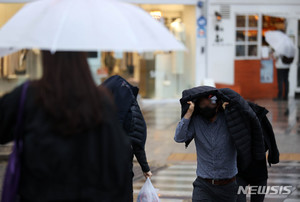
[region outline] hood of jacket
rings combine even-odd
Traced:
[[[112,94],[114,98],[115,104],[117,108],[118,113],[118,117],[121,123],[124,121],[126,116],[129,111],[132,104],[136,99],[139,91],[138,87],[133,86],[125,80],[125,79],[118,75],[116,75],[109,78],[104,82],[100,85],[108,89]]]

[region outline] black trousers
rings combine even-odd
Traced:
[[[256,183],[250,183],[245,180],[242,178],[238,176],[237,177],[237,182],[239,186],[243,186],[244,188],[249,185],[252,186],[267,186],[267,180],[263,180]],[[251,202],[263,202],[265,197],[265,194],[251,194],[250,197]],[[237,202],[246,202],[246,195],[241,193],[242,194],[238,194],[238,197]]]
[[[289,69],[277,69],[277,73],[278,87],[278,98],[281,99],[287,99],[288,97],[289,87],[289,83],[288,79],[289,75]]]
[[[235,181],[225,185],[215,185],[210,183],[199,177],[197,177],[193,184],[194,188],[193,191],[192,202],[236,202],[237,198],[237,189],[238,191],[237,182]]]

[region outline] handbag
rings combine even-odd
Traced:
[[[12,152],[9,158],[8,164],[7,166],[3,184],[2,191],[2,195],[1,202],[16,202],[19,189],[20,176],[21,172],[21,156],[23,145],[22,137],[23,127],[23,122],[24,106],[29,83],[28,81],[23,85],[22,89],[21,98],[20,97],[18,112],[17,117],[17,121],[14,133],[14,139],[15,139]]]

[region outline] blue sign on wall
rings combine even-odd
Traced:
[[[261,83],[273,83],[273,60],[261,60],[260,78]]]
[[[200,16],[197,20],[197,26],[198,24],[197,33],[198,38],[206,38],[206,29],[207,21],[205,17],[204,16]]]
[[[200,16],[197,21],[197,23],[198,27],[202,27],[207,25],[207,21],[205,17],[204,16]]]

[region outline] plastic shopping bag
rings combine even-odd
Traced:
[[[156,190],[153,186],[150,179],[148,177],[145,183],[141,189],[139,193],[137,198],[137,202],[158,202],[160,201]]]

